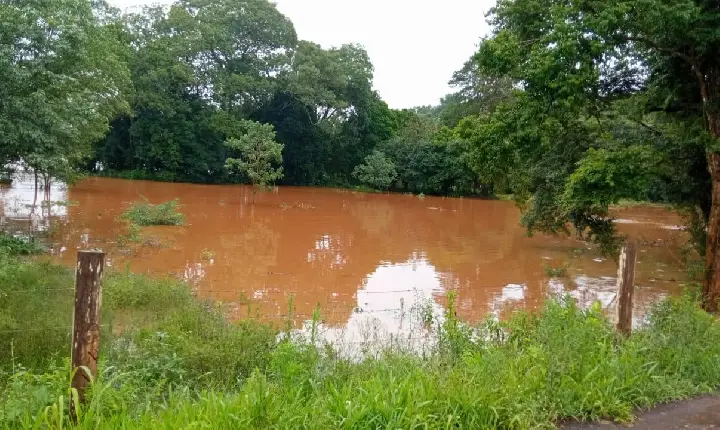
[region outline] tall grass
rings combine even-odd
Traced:
[[[627,339],[617,335],[598,306],[582,311],[570,300],[549,301],[538,314],[517,313],[505,323],[491,320],[472,327],[453,317],[454,296],[449,296],[449,312],[436,333],[439,340],[424,356],[403,348],[390,348],[359,360],[338,354],[332,346],[317,342],[315,329],[306,339],[279,335],[277,330],[254,319],[231,324],[217,305],[196,300],[186,285],[167,279],[157,280],[128,273],[113,273],[106,282],[103,320],[113,327],[102,338],[101,375],[94,384],[79,424],[80,428],[308,428],[319,429],[354,428],[551,428],[563,420],[631,419],[634,408],[717,390],[720,386],[720,326],[712,316],[703,312],[692,297],[671,298],[654,307],[646,324]],[[16,346],[31,341],[36,349],[3,356],[0,368],[5,372],[0,384],[0,422],[7,427],[67,426],[68,370],[67,351],[56,351],[63,342],[38,344],[23,331],[14,338]],[[0,266],[14,276],[0,279],[0,289],[7,288],[7,278],[39,292],[29,306],[67,306],[40,292],[52,275],[61,277],[62,270],[49,265],[23,262],[18,270]],[[27,319],[36,323],[45,317],[38,312],[25,314]],[[45,357],[29,369],[22,366],[34,357]]]

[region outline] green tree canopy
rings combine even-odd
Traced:
[[[283,145],[275,141],[275,132],[272,126],[251,121],[243,121],[245,132],[237,138],[229,138],[226,142],[227,147],[240,154],[238,158],[227,158],[225,166],[231,174],[244,174],[254,186],[262,188],[268,187],[283,176],[283,168],[274,166],[282,163],[282,155]]]
[[[376,150],[366,157],[363,164],[357,165],[353,172],[353,176],[365,184],[377,189],[386,190],[396,178],[397,174],[394,163],[381,152]]]
[[[102,2],[93,6],[88,0],[71,0],[60,2],[47,0],[17,1],[11,0],[0,3],[0,136],[0,164],[22,161],[31,167],[53,175],[67,177],[81,160],[90,155],[91,143],[104,135],[108,128],[109,119],[129,108],[124,96],[129,83],[129,71],[124,61],[125,55],[115,27],[105,22],[110,11]]]
[[[701,214],[708,221],[707,278],[705,285],[705,308],[716,311],[720,290],[720,155],[718,141],[720,134],[720,10],[714,0],[584,0],[580,1],[500,0],[489,16],[494,29],[492,36],[483,41],[475,58],[481,75],[507,79],[520,84],[514,96],[495,111],[461,123],[459,133],[475,143],[475,165],[482,178],[495,181],[515,193],[525,210],[524,221],[530,230],[561,231],[571,221],[579,231],[605,243],[614,236],[608,206],[623,197],[647,197],[648,190],[662,194],[668,201],[692,208],[690,213]]]

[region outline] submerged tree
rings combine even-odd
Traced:
[[[687,207],[707,221],[707,242],[698,248],[706,254],[706,277],[703,289],[703,308],[717,312],[720,295],[720,8],[715,0],[500,0],[489,16],[495,33],[482,43],[476,58],[481,73],[517,81],[522,88],[494,112],[461,124],[461,134],[476,143],[475,166],[485,179],[501,177],[525,208],[524,220],[530,230],[561,231],[568,222],[599,240],[611,238],[614,232],[607,208],[619,199],[661,190],[666,201]]]
[[[397,177],[397,173],[395,165],[391,160],[387,158],[383,152],[376,150],[365,158],[364,163],[357,166],[353,172],[353,176],[362,182],[372,187],[383,190],[387,190]]]
[[[244,121],[245,133],[237,138],[230,138],[225,143],[228,148],[239,153],[240,158],[227,158],[225,165],[226,169],[232,174],[245,174],[255,188],[267,188],[283,176],[283,168],[274,166],[282,163],[282,155],[283,145],[275,141],[275,132],[272,126],[268,124],[262,124],[252,121]]]

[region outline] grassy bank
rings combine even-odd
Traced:
[[[196,300],[186,285],[172,280],[154,280],[124,272],[109,275],[104,284],[101,372],[80,419],[80,428],[175,428],[192,426],[214,428],[521,428],[552,427],[562,420],[631,419],[632,409],[714,390],[720,386],[720,326],[688,297],[666,301],[655,308],[647,325],[626,340],[618,337],[598,309],[580,310],[571,301],[549,302],[539,315],[518,314],[505,323],[490,322],[471,328],[450,317],[438,328],[439,341],[422,357],[398,345],[360,361],[345,359],[328,346],[301,339],[288,340],[273,327],[252,320],[229,324],[220,306]],[[72,276],[67,269],[4,254],[0,254],[0,418],[1,427],[68,427],[67,408]]]

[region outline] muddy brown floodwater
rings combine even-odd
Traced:
[[[249,311],[263,319],[282,319],[288,312],[288,303],[293,296],[297,322],[309,319],[318,303],[326,326],[346,332],[363,330],[369,324],[382,324],[391,334],[406,331],[402,316],[414,308],[442,317],[448,290],[456,290],[457,316],[475,322],[491,313],[501,317],[516,308],[536,309],[548,295],[568,293],[584,307],[596,300],[609,307],[614,297],[616,265],[582,242],[567,237],[527,236],[519,223],[519,212],[512,202],[471,199],[440,198],[393,194],[369,194],[331,189],[285,187],[257,194],[254,204],[250,187],[180,184],[98,178],[90,178],[69,188],[53,187],[50,200],[69,200],[72,205],[50,205],[50,215],[27,210],[34,200],[32,182],[19,180],[10,187],[0,188],[1,209],[6,222],[31,217],[40,227],[50,229],[57,260],[74,265],[76,248],[97,247],[107,250],[109,266],[160,276],[169,275],[187,280],[200,296],[236,305],[231,315],[237,319]],[[680,263],[680,246],[685,239],[678,216],[661,208],[635,208],[616,211],[620,230],[640,241],[636,281],[636,315],[642,315],[650,303],[681,291],[685,275]],[[117,218],[129,204],[144,197],[155,203],[178,198],[188,224],[181,227],[143,227],[141,242],[124,248],[117,241],[123,230]],[[561,267],[567,265],[567,276],[555,279],[547,277],[544,266]]]

